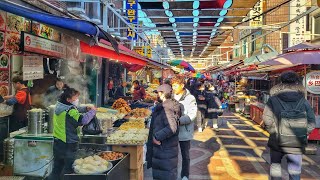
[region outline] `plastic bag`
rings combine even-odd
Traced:
[[[96,117],[95,115],[94,117],[88,124],[83,126],[82,131],[84,135],[97,135],[102,133],[102,129],[99,121]]]

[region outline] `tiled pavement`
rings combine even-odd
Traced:
[[[207,128],[201,133],[196,132],[193,139],[190,152],[191,156],[190,180],[205,180],[209,179],[218,180],[232,180],[236,179],[243,180],[267,180],[268,178],[269,158],[267,145],[268,133],[266,132],[253,122],[236,114],[226,114],[219,119],[222,124],[219,132],[216,132],[209,128]],[[302,180],[320,179],[320,158],[315,155],[304,156],[302,176]],[[144,180],[151,180],[152,176],[151,169],[144,169]],[[285,169],[283,169],[283,179],[288,179],[287,174]],[[182,165],[179,162],[179,172]]]

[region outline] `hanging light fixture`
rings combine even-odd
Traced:
[[[200,22],[199,21],[199,19],[200,18],[197,17],[193,18],[193,22],[196,23]]]
[[[200,5],[200,4],[199,0],[195,0],[193,3],[193,9],[198,9]]]
[[[231,7],[233,3],[233,1],[232,0],[228,0],[224,3],[223,8],[227,9]]]
[[[193,10],[193,16],[199,16],[200,13],[199,10]]]
[[[169,22],[174,23],[175,23],[175,18],[171,17],[169,18]]]
[[[165,10],[165,14],[169,17],[173,17],[173,13],[169,10]]]
[[[166,1],[164,1],[162,5],[163,5],[163,7],[165,10],[169,9],[169,3]]]
[[[223,17],[219,17],[221,18],[218,18],[217,22],[220,23],[225,19]]]

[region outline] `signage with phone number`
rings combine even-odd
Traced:
[[[23,50],[29,52],[37,53],[54,57],[64,58],[65,60],[66,56],[66,46],[60,43],[55,42],[44,38],[33,35],[23,32],[21,35],[23,39]]]

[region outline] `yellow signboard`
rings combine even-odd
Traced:
[[[191,66],[195,69],[205,69],[205,63],[191,63]]]
[[[134,50],[136,52],[139,54],[148,58],[152,58],[152,50],[151,46],[142,46],[140,47],[135,47]]]
[[[151,46],[146,46],[146,57],[150,58],[151,60],[152,56],[152,50]]]
[[[262,0],[259,0],[257,3],[250,12],[249,15],[250,13],[250,19],[251,19],[253,20],[250,20],[250,26],[253,27],[261,27],[263,24],[263,16],[261,15],[263,12],[263,5]],[[251,18],[255,18],[253,19]]]

